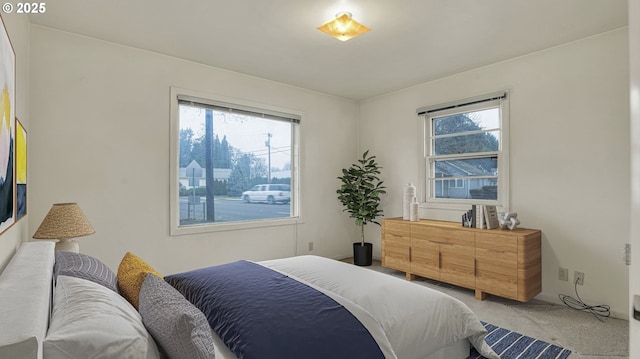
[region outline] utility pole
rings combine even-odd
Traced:
[[[267,133],[268,138],[266,142],[265,141],[265,145],[268,149],[268,178],[267,183],[271,184],[271,139],[272,135],[271,133]]]
[[[206,189],[206,222],[215,222],[214,191],[214,185],[215,181],[214,176],[214,157],[213,150],[214,148],[213,143],[214,139],[213,134],[213,114],[211,109],[206,109],[205,112],[205,156],[206,163],[205,167]]]

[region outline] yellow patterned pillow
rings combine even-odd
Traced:
[[[153,273],[162,279],[163,277],[148,264],[144,260],[129,252],[127,252],[123,258],[119,266],[117,275],[119,291],[137,310],[139,306],[139,292],[147,274],[148,273]]]

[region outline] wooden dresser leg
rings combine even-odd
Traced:
[[[408,272],[406,272],[406,280],[409,281],[413,281],[415,279],[415,275],[412,274]]]
[[[488,294],[483,292],[479,290],[475,290],[475,298],[478,300],[485,300],[488,296]]]

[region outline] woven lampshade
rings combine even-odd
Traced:
[[[96,232],[84,215],[77,203],[59,203],[54,204],[33,236],[34,239],[66,239],[85,236]]]

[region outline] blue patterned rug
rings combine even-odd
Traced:
[[[570,350],[533,338],[487,323],[482,322],[488,332],[485,340],[490,347],[499,355],[501,359],[565,359],[571,354]],[[470,356],[466,359],[480,359],[484,358],[473,347]]]

